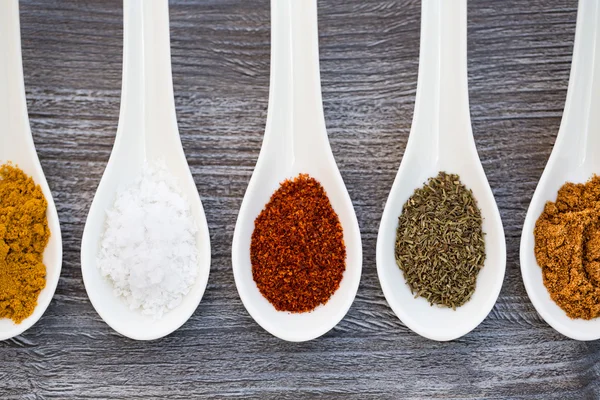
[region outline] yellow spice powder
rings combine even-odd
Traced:
[[[43,263],[43,253],[50,236],[46,214],[47,202],[39,186],[19,168],[10,164],[2,164],[0,168],[0,318],[11,318],[15,323],[19,323],[32,314],[37,304],[38,295],[45,286],[46,282],[46,269]]]

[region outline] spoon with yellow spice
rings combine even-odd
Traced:
[[[21,334],[39,320],[50,303],[57,285],[62,265],[62,242],[57,212],[34,146],[29,124],[24,87],[21,52],[18,0],[1,0],[0,5],[0,93],[0,340],[4,340]]]

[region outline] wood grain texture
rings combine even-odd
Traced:
[[[485,321],[471,333],[451,343],[436,343],[417,336],[400,323],[385,301],[376,275],[375,244],[381,214],[406,144],[412,118],[418,67],[420,2],[415,0],[319,0],[321,67],[324,104],[331,145],[358,214],[364,246],[364,270],[357,298],[344,320],[325,336],[307,343],[289,344],[271,336],[252,321],[238,297],[231,268],[230,247],[237,213],[260,148],[266,116],[269,76],[269,2],[265,0],[183,0],[171,2],[171,31],[175,100],[183,145],[206,210],[212,242],[212,266],[207,291],[196,313],[182,328],[163,340],[139,343],[119,336],[100,319],[87,298],[81,277],[79,250],[84,221],[114,141],[119,108],[122,50],[122,6],[120,1],[22,0],[21,21],[26,90],[34,140],[57,205],[63,232],[65,265],[55,297],[41,321],[23,335],[0,344],[0,399],[244,398],[283,399],[322,397],[352,399],[483,398],[506,399],[600,399],[600,342],[576,342],[559,335],[540,319],[527,297],[519,271],[518,252],[521,227],[531,197],[554,143],[566,96],[576,20],[576,0],[469,0],[468,35],[470,97],[475,140],[505,225],[508,255],[507,273],[498,303]]]

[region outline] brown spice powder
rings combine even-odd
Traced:
[[[278,311],[307,312],[328,301],[332,294],[338,289],[344,273],[346,253],[341,224],[321,184],[307,174],[301,174],[294,179],[283,182],[256,219],[255,226],[251,239],[251,258],[253,278],[262,294]]]
[[[548,202],[536,223],[534,232],[535,240],[535,254],[538,264],[542,269],[544,283],[551,297],[567,314],[571,318],[592,319],[600,316],[600,177],[594,175],[586,184],[565,183],[559,190],[556,202]]]
[[[50,236],[46,214],[47,202],[39,186],[20,169],[9,164],[0,165],[0,318],[11,318],[14,322],[19,323],[32,314],[37,304],[38,295],[45,286],[46,269],[42,261],[43,253]]]

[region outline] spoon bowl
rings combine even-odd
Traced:
[[[21,334],[35,324],[45,312],[56,290],[62,266],[62,243],[60,225],[55,204],[37,155],[30,129],[25,94],[21,53],[18,0],[6,0],[0,2],[0,70],[0,164],[11,162],[20,168],[33,179],[35,183],[39,185],[48,203],[47,212],[47,218],[51,236],[42,258],[46,268],[46,286],[40,293],[37,300],[37,305],[33,313],[19,324],[15,324],[11,319],[0,319],[0,340],[4,340]]]
[[[572,65],[565,108],[558,135],[552,152],[531,201],[523,227],[520,251],[521,273],[529,297],[540,316],[557,331],[568,337],[578,340],[593,340],[600,339],[600,317],[592,320],[571,319],[551,298],[543,282],[542,270],[537,263],[534,252],[535,241],[534,232],[535,225],[544,208],[546,202],[556,200],[558,189],[567,182],[584,183],[595,174],[600,174],[600,116],[597,111],[600,107],[600,30],[600,3],[596,1],[588,1],[580,0],[579,4]]]
[[[210,266],[210,241],[207,224],[201,201],[183,151],[177,126],[171,74],[168,5],[167,0],[154,0],[150,2],[139,0],[124,0],[124,54],[123,81],[120,116],[114,147],[90,209],[82,240],[81,252],[82,274],[87,293],[95,309],[105,322],[122,335],[139,340],[152,340],[168,335],[186,322],[196,309],[206,288]],[[159,319],[144,315],[137,310],[131,310],[123,299],[114,295],[112,284],[101,275],[96,263],[101,237],[105,229],[106,211],[112,207],[118,190],[131,185],[140,174],[145,163],[160,162],[164,162],[188,201],[198,229],[196,237],[199,255],[198,275],[193,286],[180,305],[166,313]]]
[[[257,323],[273,335],[288,341],[304,341],[314,339],[332,329],[344,316],[352,304],[358,288],[362,266],[362,251],[359,227],[351,201],[332,154],[326,132],[321,95],[319,66],[316,0],[271,0],[272,25],[271,80],[267,122],[262,149],[241,206],[234,233],[232,248],[233,269],[236,285],[244,306]],[[278,312],[260,293],[253,279],[250,257],[250,245],[255,219],[284,180],[296,177],[299,173],[307,173],[322,184],[334,209],[338,215],[342,226],[347,255],[345,272],[339,288],[326,303],[307,313]]]
[[[386,299],[395,313],[408,328],[427,338],[440,341],[453,340],[466,334],[479,325],[492,309],[500,292],[505,272],[506,258],[506,248],[503,228],[498,209],[478,156],[473,137],[469,111],[466,58],[466,0],[451,2],[443,0],[422,0],[421,41],[419,74],[414,115],[409,141],[384,210],[379,230],[376,254],[378,275]],[[449,308],[430,305],[426,299],[412,294],[395,259],[396,232],[404,204],[417,188],[422,187],[430,177],[434,177],[441,171],[457,174],[464,185],[472,191],[483,216],[483,230],[485,237],[486,258],[484,266],[479,273],[475,292],[468,302],[455,310]]]

